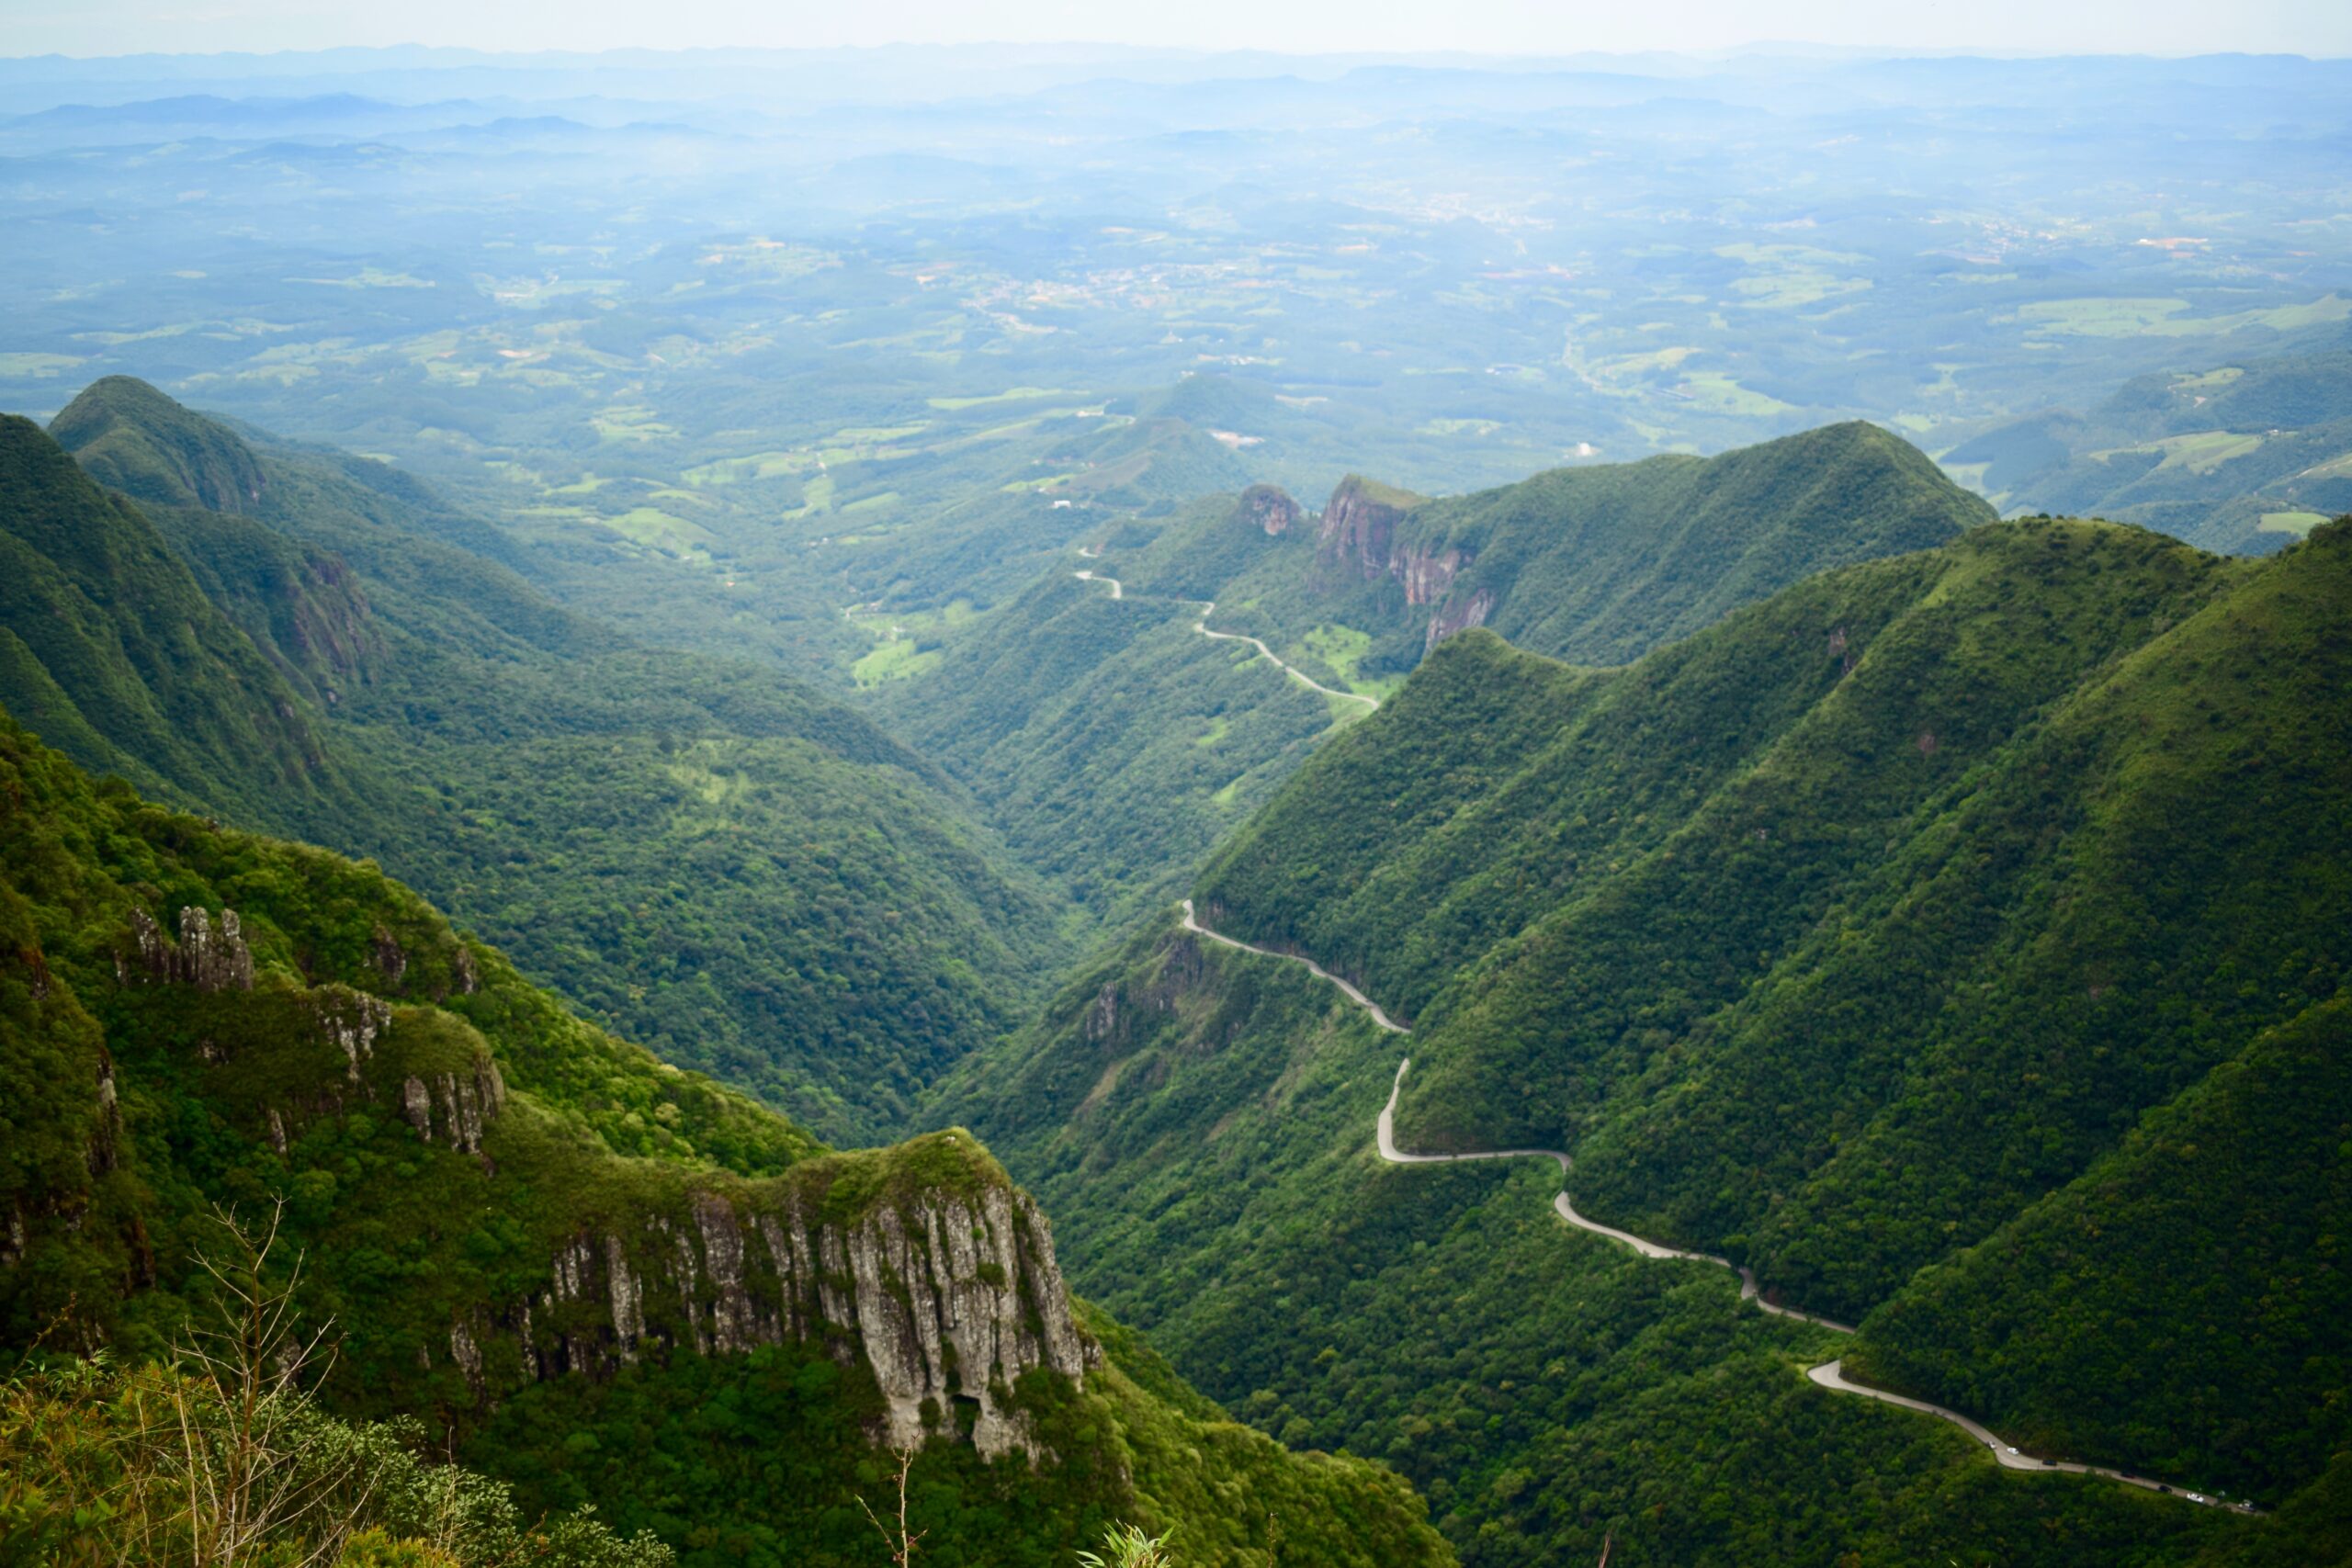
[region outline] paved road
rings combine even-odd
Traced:
[[[1696,1261],[1734,1269],[1741,1279],[1741,1300],[1753,1302],[1764,1312],[1804,1321],[1839,1333],[1853,1334],[1852,1326],[1778,1304],[1762,1297],[1752,1271],[1718,1256],[1669,1247],[1591,1220],[1575,1211],[1564,1186],[1573,1162],[1564,1151],[1525,1148],[1453,1154],[1414,1154],[1399,1150],[1394,1142],[1393,1117],[1411,1059],[1401,1060],[1387,1101],[1377,1117],[1375,1141],[1380,1158],[1396,1164],[1445,1163],[1532,1157],[1554,1160],[1561,1171],[1564,1189],[1554,1200],[1555,1210],[1572,1226],[1617,1241],[1648,1258]],[[2021,1452],[1968,1416],[1941,1406],[1880,1390],[1845,1377],[1840,1359],[1808,1369],[1808,1380],[1827,1390],[1882,1401],[1951,1422],[1984,1446],[2000,1466],[2013,1470],[2094,1475],[2202,1504],[2250,1514],[2258,1512],[2247,1504],[2225,1505],[2208,1495],[2109,1467],[2048,1460]],[[1182,901],[1183,928],[1229,947],[1301,964],[1335,986],[1386,1032],[1410,1033],[1356,987],[1306,958],[1229,938],[1198,922],[1191,898]]]
[[[1196,602],[1202,611],[1193,628],[1198,633],[1212,639],[1239,641],[1250,645],[1295,681],[1329,697],[1362,705],[1369,711],[1379,707],[1378,699],[1367,695],[1335,690],[1318,682],[1280,659],[1261,638],[1211,629],[1205,622],[1216,607],[1214,602]],[[1080,581],[1106,582],[1114,601],[1124,598],[1124,586],[1119,581],[1086,569],[1073,573]],[[1076,552],[1083,558],[1099,558],[1101,550],[1081,547]]]
[[[1205,618],[1215,611],[1215,602],[1199,602],[1202,614],[1194,624],[1194,631],[1213,639],[1239,641],[1253,647],[1259,654],[1273,663],[1298,682],[1327,696],[1363,705],[1368,711],[1379,707],[1378,699],[1363,694],[1334,690],[1312,679],[1283,660],[1261,639],[1245,635],[1220,632],[1207,626]]]
[[[1409,1028],[1394,1021],[1375,1003],[1348,981],[1329,973],[1309,959],[1236,940],[1202,925],[1196,919],[1193,902],[1189,897],[1182,900],[1182,922],[1185,930],[1229,947],[1302,964],[1313,974],[1334,986],[1366,1012],[1379,1027],[1390,1032],[1409,1033]],[[1386,1118],[1383,1116],[1384,1140]]]

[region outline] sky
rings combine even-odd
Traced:
[[[820,47],[909,42],[1086,42],[1312,52],[1464,51],[1488,53],[1723,50],[1778,42],[1912,51],[2177,54],[2230,51],[2352,55],[2352,0],[1184,0],[1183,4],[1107,5],[1097,0],[0,0],[0,54],[256,51],[417,43],[504,51],[705,47]]]

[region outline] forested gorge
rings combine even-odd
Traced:
[[[1,922],[7,1385],[0,1455],[41,1484],[0,1495],[0,1531],[40,1529],[165,1472],[123,1412],[187,1396],[158,1364],[221,1303],[203,1259],[258,1214],[280,1227],[284,1298],[336,1347],[286,1419],[389,1476],[380,1503],[343,1510],[344,1562],[492,1562],[550,1529],[548,1561],[876,1562],[899,1445],[924,1562],[1061,1562],[1116,1521],[1178,1529],[1184,1562],[2306,1562],[2352,1552],[2342,1400],[2352,861],[2352,522],[2254,561],[2126,525],[2041,516],[2001,522],[1901,439],[1849,423],[1722,455],[1567,468],[1437,499],[1352,477],[1315,513],[1203,433],[1259,405],[1204,378],[1072,440],[1107,467],[1031,535],[998,502],[940,524],[893,592],[955,601],[832,692],[755,661],[660,646],[675,606],[573,604],[580,570],[381,462],[282,442],[114,378],[40,426],[0,423]],[[1604,1223],[1747,1266],[1771,1299],[1860,1325],[1853,1339],[1745,1304],[1728,1270],[1640,1257],[1556,1221],[1537,1169],[1381,1164],[1371,1143],[1401,1046],[1299,966],[1206,941],[1174,918],[1187,893],[1212,929],[1345,976],[1415,1034],[1396,1133],[1414,1150],[1569,1149],[1577,1206]],[[2021,1442],[2258,1502],[2257,1518],[2082,1477],[2001,1472],[1948,1425],[1809,1384],[1804,1370],[1841,1355],[1853,1376],[1967,1412]],[[82,1432],[79,1471],[37,1438]]]

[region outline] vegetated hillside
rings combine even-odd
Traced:
[[[1115,918],[1165,897],[1175,878],[1300,762],[1316,738],[1367,711],[1367,703],[1326,698],[1292,681],[1244,642],[1206,638],[1196,628],[1207,603],[1212,628],[1262,636],[1288,664],[1334,690],[1372,698],[1392,688],[1442,635],[1488,623],[1535,647],[1593,660],[1618,661],[1711,621],[1811,569],[1938,544],[1990,513],[1910,447],[1870,425],[1833,427],[1709,460],[1672,457],[1627,466],[1561,470],[1482,494],[1432,502],[1354,479],[1341,485],[1317,525],[1275,486],[1206,497],[1162,517],[1127,516],[1100,522],[1083,547],[1020,597],[921,641],[876,699],[881,713],[974,790],[999,830],[1029,863],[1073,886],[1092,910]],[[1069,575],[1081,568],[1120,581],[1124,597]]]
[[[1063,570],[944,638],[933,667],[881,693],[878,711],[914,744],[967,784],[1015,854],[1063,885],[1097,920],[1114,925],[1169,897],[1192,865],[1278,786],[1324,733],[1363,709],[1338,704],[1289,680],[1243,644],[1208,639],[1194,630],[1200,607],[1182,600],[1131,595],[1114,601],[1105,583],[1079,581]],[[1221,517],[1232,503],[1225,497],[1207,505]]]
[[[861,716],[763,668],[641,649],[551,603],[500,560],[493,531],[443,513],[382,465],[265,450],[131,380],[92,387],[57,422],[107,474],[153,498],[136,508],[101,493],[31,426],[11,427],[20,481],[11,487],[7,547],[31,560],[18,581],[65,584],[23,600],[6,623],[19,637],[3,698],[88,767],[119,770],[186,806],[381,859],[513,952],[526,972],[669,1056],[760,1092],[837,1136],[868,1135],[895,1124],[915,1090],[976,1043],[1009,1027],[1052,945],[1051,895],[1008,859],[939,775]],[[145,653],[161,628],[219,651],[209,661]],[[79,621],[54,615],[50,602],[71,592]],[[102,547],[141,563],[137,572],[89,555]],[[97,627],[60,650],[60,626]]]
[[[2333,525],[2269,563],[2230,562],[2122,525],[2033,522],[1981,528],[1942,552],[1827,573],[1621,672],[1553,671],[1486,637],[1450,643],[1396,703],[1325,750],[1204,874],[1198,894],[1222,930],[1310,952],[1415,1017],[1417,1068],[1398,1114],[1407,1145],[1469,1148],[1536,1143],[1576,1150],[1579,1207],[1643,1235],[1731,1253],[1792,1302],[1850,1320],[1941,1275],[1917,1272],[1984,1242],[1951,1287],[1982,1290],[2024,1244],[1993,1239],[2055,1189],[2120,1193],[2110,1158],[2140,1121],[2265,1051],[2266,1029],[2322,1030],[2352,967],[2352,525]],[[2313,1480],[2341,1439],[2326,1379],[2294,1371],[2335,1342],[2351,1304],[2263,1202],[2212,1213],[2236,1280],[2292,1322],[2233,1362],[2254,1384],[2187,1404],[2151,1370],[2061,1414],[2022,1377],[1944,1390],[1924,1369],[1958,1363],[1915,1325],[1907,1375],[1948,1404],[1985,1394],[2072,1450],[2152,1469],[2163,1462],[2276,1500]],[[2078,1289],[2085,1270],[2119,1270],[2100,1290],[2143,1303],[2130,1332],[2102,1345],[2063,1322],[2032,1326],[2097,1359],[2198,1335],[2160,1315],[2188,1286],[2141,1274],[2179,1266],[2153,1245],[2017,1263],[2014,1289]],[[2216,1186],[2264,1190],[2263,1168],[2216,1151]],[[2300,1414],[2251,1440],[2252,1410]],[[1898,1321],[1951,1324],[1923,1305]]]
[[[184,568],[130,505],[103,494],[80,475],[69,457],[28,421],[0,415],[0,487],[6,525],[0,535],[0,669],[8,702],[83,761],[191,799],[267,794],[284,798],[290,818],[333,784],[316,728],[297,707],[287,683],[206,601]],[[142,605],[153,614],[122,615],[124,603]]]
[[[1362,1010],[1299,967],[1190,937],[1170,919],[1143,931],[1080,976],[1036,1024],[953,1074],[938,1118],[970,1122],[1057,1213],[1059,1252],[1076,1284],[1146,1330],[1182,1372],[1265,1432],[1385,1458],[1420,1486],[1441,1528],[1473,1564],[1613,1562],[1739,1564],[1788,1562],[2237,1562],[2269,1535],[2253,1521],[2097,1481],[2006,1474],[1950,1425],[1815,1387],[1803,1371],[1846,1350],[1844,1337],[1742,1304],[1731,1272],[1703,1264],[1655,1261],[1559,1222],[1550,1205],[1559,1179],[1552,1161],[1403,1168],[1376,1160],[1372,1130],[1402,1055],[1424,1044],[1374,1030]],[[2288,1562],[2319,1537],[2307,1514],[2282,1539]]]
[[[892,1502],[877,1441],[918,1448],[907,1520],[940,1563],[1059,1562],[1114,1517],[1182,1530],[1190,1562],[1261,1562],[1272,1525],[1297,1561],[1352,1564],[1447,1560],[1406,1487],[1362,1461],[1296,1455],[1225,1419],[1125,1331],[1069,1302],[1043,1216],[968,1134],[946,1131],[892,1149],[833,1155],[774,1111],[580,1021],[369,863],[231,831],[149,805],[119,782],[96,783],[0,717],[0,1202],[10,1221],[0,1265],[0,1331],[14,1359],[109,1350],[129,1361],[155,1357],[217,1294],[198,1258],[220,1246],[213,1205],[282,1217],[280,1264],[300,1253],[297,1309],[341,1347],[319,1393],[342,1415],[415,1416],[422,1444],[514,1484],[526,1511],[591,1503],[623,1533],[652,1529],[688,1563],[869,1562],[876,1548],[855,1496]],[[48,1498],[19,1492],[10,1518],[46,1529]]]
[[[2326,517],[2352,510],[2352,348],[2137,377],[2088,413],[2052,410],[2001,425],[1944,454],[1943,463],[1978,485],[2006,509],[2094,513],[2154,526],[2205,547],[2239,553],[2274,552]]]
[[[1268,552],[1211,593],[1242,628],[1317,654],[1348,678],[1408,671],[1442,638],[1483,625],[1521,647],[1577,663],[1618,664],[1713,623],[1733,609],[1826,568],[1937,546],[1993,515],[1988,506],[1950,481],[1925,455],[1883,430],[1859,423],[1829,426],[1709,458],[1662,457],[1634,464],[1561,468],[1497,490],[1430,501],[1353,477],[1338,487],[1315,525],[1311,564],[1301,565],[1303,541]],[[1167,573],[1205,586],[1175,552],[1160,548],[1135,574],[1147,592]]]

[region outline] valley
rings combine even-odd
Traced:
[[[2287,1568],[2352,1558],[2352,263],[2340,202],[2347,65],[2328,56],[1773,49],[1573,55],[1352,52],[1005,45],[0,56],[0,1561],[345,1568],[1515,1568],[1911,1562]]]

